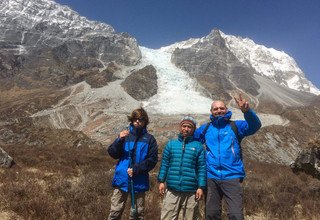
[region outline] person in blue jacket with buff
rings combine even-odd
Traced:
[[[144,214],[145,192],[149,190],[149,176],[148,172],[154,168],[158,160],[158,147],[155,139],[147,130],[147,126],[149,122],[149,118],[146,112],[142,107],[138,109],[134,110],[128,118],[130,123],[129,130],[121,131],[118,137],[109,147],[108,150],[109,155],[115,159],[118,159],[112,184],[115,189],[111,198],[111,207],[108,219],[120,219],[124,209],[127,198],[129,194],[135,198],[131,202],[134,207],[130,213],[130,219],[143,219]]]
[[[161,212],[161,220],[174,220],[178,219],[180,210],[182,212],[182,218],[188,220],[192,220],[197,218],[198,201],[203,198],[204,190],[206,186],[206,166],[204,149],[201,143],[195,140],[193,135],[196,127],[196,121],[191,117],[186,115],[180,123],[180,132],[178,139],[170,140],[167,144],[163,152],[160,169],[158,176],[159,188],[160,195],[165,195]]]
[[[223,101],[214,101],[211,106],[211,111],[210,122],[199,127],[195,132],[195,137],[206,145],[207,180],[206,209],[206,220],[217,219],[221,219],[221,202],[223,197],[225,199],[228,211],[228,219],[244,219],[243,208],[243,193],[241,183],[245,176],[245,172],[242,157],[240,142],[245,137],[253,134],[258,131],[261,126],[261,122],[253,110],[249,106],[248,102],[242,98],[240,93],[239,98],[234,98],[236,103],[244,114],[245,120],[239,120],[231,121],[232,112],[228,110],[228,109]]]

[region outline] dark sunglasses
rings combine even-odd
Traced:
[[[139,120],[141,122],[146,122],[146,118],[142,117],[140,118],[133,118],[132,121],[134,122]]]

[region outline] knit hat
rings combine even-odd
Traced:
[[[196,126],[196,122],[194,118],[190,116],[185,116],[180,123],[180,127],[181,126],[184,124],[188,124],[194,128],[195,130]]]

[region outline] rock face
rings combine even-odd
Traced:
[[[99,69],[93,69],[91,72],[90,70],[86,71],[82,71],[86,76],[85,81],[89,84],[90,84],[92,88],[98,88],[102,87],[106,85],[110,82],[112,82],[118,79],[118,77],[114,76],[114,74],[117,70],[121,69],[113,62],[112,62],[108,64],[107,68],[102,71],[97,70]]]
[[[278,51],[272,48],[267,48],[262,45],[255,44],[252,40],[225,34],[218,30],[213,30],[210,34],[204,37],[180,42],[161,48],[172,54],[171,61],[180,68],[188,72],[189,75],[197,80],[204,89],[199,91],[205,95],[213,99],[221,99],[227,101],[232,101],[232,96],[240,92],[246,96],[246,99],[250,100],[251,105],[266,113],[276,113],[288,107],[309,105],[314,97],[320,92],[311,82],[307,80],[301,70],[290,56],[281,51]]]
[[[239,61],[227,47],[224,38],[222,38],[218,30],[214,30],[200,41],[188,48],[182,49],[177,48],[173,53],[172,58],[172,62],[180,68],[190,73],[190,75],[195,77],[202,86],[204,86],[213,98],[221,98],[224,100],[230,100],[231,98],[228,91],[232,91],[236,87],[254,96],[258,94],[259,85],[253,78],[253,74],[257,73],[254,69],[244,65]]]
[[[157,94],[157,80],[156,69],[151,65],[149,65],[139,70],[134,72],[124,80],[121,84],[125,91],[136,100],[142,100],[147,99],[156,94]]]
[[[0,147],[0,166],[3,167],[10,168],[13,164],[13,158],[10,156]]]
[[[112,27],[106,24],[90,21],[74,12],[69,8],[58,4],[50,0],[5,0],[0,2],[0,40],[0,58],[5,55],[10,57],[6,60],[0,59],[0,68],[5,70],[0,79],[4,85],[8,80],[20,86],[59,86],[59,87],[76,83],[90,78],[92,74],[85,71],[87,70],[98,69],[106,69],[109,63],[113,62],[119,65],[134,65],[140,60],[141,56],[136,40],[125,33],[116,33]],[[18,75],[16,72],[17,67],[22,74]]]
[[[304,172],[316,178],[320,179],[320,143],[318,140],[317,146],[312,146],[311,149],[306,149],[301,152],[293,163],[290,165],[293,172]]]
[[[280,85],[297,91],[313,93],[318,95],[320,93],[319,89],[314,86],[310,81],[306,79],[305,75],[302,71],[297,64],[294,59],[284,52],[276,50],[272,48],[268,48],[262,45],[257,44],[252,40],[248,38],[244,38],[237,36],[227,35],[221,32],[222,37],[226,40],[226,45],[229,49],[244,65],[253,67],[260,75],[265,77]]]

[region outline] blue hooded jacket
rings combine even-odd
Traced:
[[[112,182],[112,186],[121,189],[122,191],[129,192],[129,176],[127,170],[130,165],[130,155],[132,159],[133,177],[134,192],[143,192],[149,190],[149,176],[148,172],[154,168],[158,160],[158,148],[157,143],[155,139],[152,135],[148,133],[146,128],[137,129],[130,123],[130,131],[128,136],[122,139],[118,138],[109,146],[108,151],[109,155],[115,159],[119,159],[115,169],[114,177]]]
[[[249,109],[244,115],[245,120],[236,120],[235,123],[236,127],[237,125],[239,141],[236,135],[233,131],[230,124],[230,119],[232,115],[232,111],[228,111],[224,116],[215,117],[211,115],[210,117],[211,121],[210,125],[207,130],[204,137],[200,137],[207,124],[202,125],[195,132],[195,137],[207,146],[206,152],[207,172],[207,178],[211,178],[221,180],[225,180],[238,178],[242,179],[246,176],[242,159],[240,142],[245,137],[254,134],[261,126],[261,122],[253,110]]]

